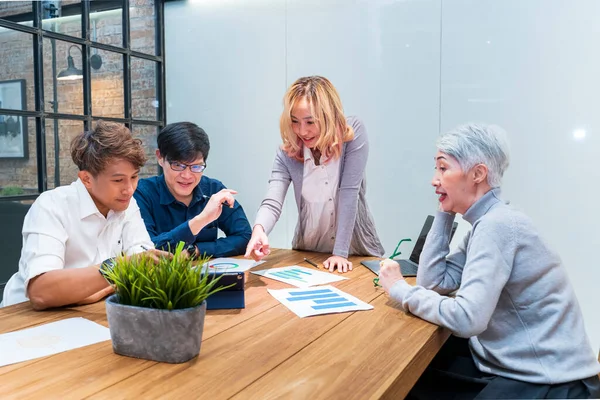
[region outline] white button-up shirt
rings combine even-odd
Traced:
[[[336,199],[339,185],[340,167],[340,158],[328,161],[325,165],[322,155],[319,165],[315,165],[314,159],[310,149],[304,146],[304,164],[302,188],[302,206],[300,219],[302,226],[303,237],[302,241],[304,249],[309,249],[313,251],[331,253],[334,247],[337,226],[336,221]]]
[[[132,198],[127,209],[122,212],[109,211],[106,218],[100,213],[87,190],[81,181],[77,180],[68,186],[64,186],[42,193],[30,208],[24,220],[23,231],[23,245],[18,272],[13,275],[5,287],[3,306],[28,301],[27,286],[31,279],[46,272],[67,268],[81,268],[99,264],[106,259],[122,254],[131,255],[154,247],[147,232],[136,201]]]

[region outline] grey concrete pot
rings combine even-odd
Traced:
[[[197,356],[200,351],[206,308],[206,301],[197,307],[171,311],[122,305],[117,302],[117,295],[112,295],[106,301],[106,310],[113,347],[115,353],[127,356],[169,363],[183,363]]]

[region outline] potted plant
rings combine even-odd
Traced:
[[[172,257],[161,257],[157,260],[150,255],[145,253],[129,257],[120,257],[116,259],[113,268],[104,274],[113,286],[116,292],[106,300],[106,310],[114,352],[122,355],[169,363],[180,363],[188,361],[199,354],[206,310],[206,298],[210,295],[227,288],[218,285],[219,278],[209,274],[207,269],[199,268],[195,265],[204,265],[209,257],[193,260],[183,251],[184,243],[180,242]]]

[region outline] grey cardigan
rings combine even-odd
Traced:
[[[536,384],[558,384],[592,377],[600,372],[600,365],[596,359],[586,334],[582,315],[575,294],[559,257],[547,247],[529,218],[501,201],[499,188],[490,191],[469,208],[464,217],[473,227],[456,251],[449,255],[449,241],[454,215],[438,212],[421,254],[416,286],[412,287],[404,281],[397,282],[391,289],[391,297],[400,302],[403,308],[424,319],[450,329],[455,335],[468,338],[472,355],[478,369],[483,372]],[[444,296],[458,289],[454,298]]]
[[[354,117],[348,117],[347,122],[354,130],[354,139],[344,144],[341,156],[340,173],[336,210],[337,228],[333,254],[347,258],[349,254],[375,256],[383,256],[384,250],[378,237],[374,223],[366,202],[366,192],[365,171],[368,155],[368,141],[366,129],[360,120]],[[255,224],[261,224],[268,235],[280,216],[287,191],[292,181],[299,215],[301,216],[302,202],[301,198],[304,167],[303,163],[290,157],[280,148],[276,154],[267,193],[261,204],[256,217]],[[293,248],[312,250],[303,248],[302,239],[301,224],[297,224],[293,242]]]

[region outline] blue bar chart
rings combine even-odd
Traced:
[[[324,314],[373,309],[372,306],[358,299],[331,286],[321,286],[321,287],[309,289],[292,289],[270,290],[268,292],[272,295],[284,305],[300,317]]]
[[[347,278],[338,275],[299,266],[285,266],[266,270],[250,271],[254,274],[260,275],[265,277],[287,283],[297,287],[308,287],[325,284],[347,279]]]
[[[323,310],[342,307],[352,306],[357,305],[339,294],[334,292],[329,289],[322,289],[320,290],[314,290],[306,292],[298,292],[290,293],[290,297],[286,299],[289,301],[304,301],[311,300],[316,304],[311,306],[314,310]]]
[[[308,272],[295,268],[290,268],[290,269],[282,271],[276,272],[271,272],[270,275],[284,278],[286,279],[297,280],[301,282],[308,282],[304,279],[307,275],[311,276],[313,272]]]

